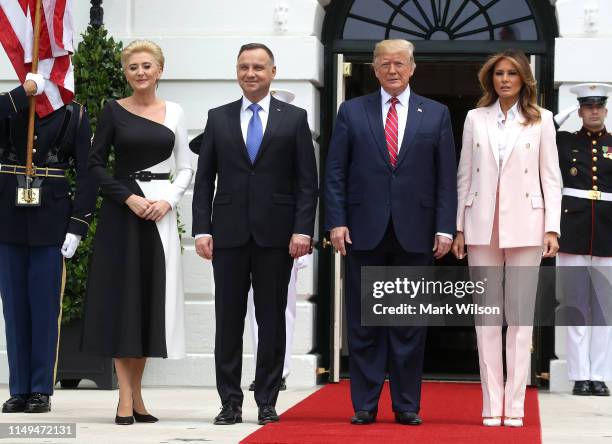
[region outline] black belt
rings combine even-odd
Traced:
[[[62,178],[66,178],[66,171],[58,168],[38,167],[32,166],[32,175],[36,177],[43,177]],[[0,173],[20,175],[26,175],[26,167],[19,165],[14,165],[0,164]]]
[[[132,179],[142,181],[146,181],[144,182],[155,180],[169,180],[170,177],[170,173],[153,173],[149,171],[139,171],[137,172],[130,173],[123,177],[117,177],[120,179]]]

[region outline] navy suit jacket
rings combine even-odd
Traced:
[[[455,235],[457,200],[456,177],[456,156],[448,107],[410,92],[407,123],[396,166],[391,166],[387,149],[382,114],[381,91],[344,102],[339,109],[328,154],[325,180],[326,230],[347,225],[354,250],[372,250],[381,242],[391,219],[399,242],[405,251],[417,253],[431,252],[436,231]]]

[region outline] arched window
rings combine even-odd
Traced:
[[[410,40],[466,40],[479,41],[504,40],[508,41],[527,40],[539,40],[538,31],[534,14],[527,0],[354,0],[347,15],[341,38],[348,40],[379,40],[391,38],[404,38]]]

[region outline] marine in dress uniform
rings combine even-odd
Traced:
[[[61,299],[65,280],[64,257],[72,257],[82,236],[86,235],[95,205],[96,189],[87,176],[87,160],[92,132],[83,106],[73,102],[42,118],[36,117],[33,150],[33,163],[35,167],[34,186],[40,186],[40,206],[16,206],[17,186],[24,186],[28,119],[28,96],[43,90],[44,82],[41,76],[29,76],[24,85],[0,96],[0,288],[5,324],[9,371],[10,399],[3,404],[2,413],[26,412],[31,413],[49,412],[55,379],[61,312]],[[66,169],[72,165],[76,167],[76,188],[74,196],[66,176]]]
[[[574,382],[573,394],[607,396],[611,395],[604,379],[612,377],[610,365],[612,342],[612,329],[610,322],[610,273],[612,261],[612,137],[603,124],[607,113],[606,102],[612,86],[605,84],[579,84],[569,90],[577,95],[579,105],[561,112],[554,119],[560,126],[577,107],[584,126],[579,131],[573,132],[559,131],[556,136],[564,187],[562,204],[560,249],[557,261],[558,266],[578,266],[583,268],[574,273],[567,269],[561,275],[563,286],[562,292],[567,295],[565,303],[576,309],[587,326],[568,326],[567,347],[568,377]]]

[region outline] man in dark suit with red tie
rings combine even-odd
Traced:
[[[355,415],[350,421],[356,425],[375,423],[380,393],[388,370],[391,389],[392,405],[398,424],[419,425],[420,390],[426,327],[374,327],[361,325],[360,286],[361,266],[426,266],[449,251],[454,234],[457,202],[456,179],[456,158],[449,112],[446,106],[420,96],[409,90],[409,80],[415,69],[412,44],[404,40],[386,40],[375,46],[373,67],[382,88],[375,93],[347,101],[339,109],[328,155],[325,182],[326,222],[334,247],[346,256],[346,295],[351,393]]]
[[[244,96],[239,100],[209,111],[200,149],[193,199],[193,234],[196,238],[196,252],[205,259],[212,259],[215,282],[215,309],[216,319],[215,360],[217,387],[223,406],[214,423],[226,425],[241,422],[243,394],[240,388],[243,344],[242,340],[249,287],[253,286],[256,317],[259,328],[259,340],[255,380],[255,399],[259,408],[258,424],[278,421],[275,407],[281,382],[285,348],[285,310],[287,302],[287,291],[293,260],[311,251],[318,192],[316,160],[306,111],[271,97],[269,91],[276,69],[272,52],[263,44],[253,43],[240,47],[237,64],[237,77]],[[213,198],[216,178],[217,191]]]

